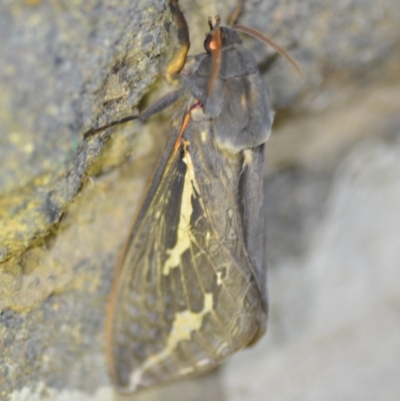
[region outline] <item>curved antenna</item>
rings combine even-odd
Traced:
[[[208,23],[210,30],[210,32],[213,28],[212,17],[208,17]]]
[[[236,25],[231,28],[236,31],[245,33],[267,44],[288,60],[293,66],[302,78],[305,78],[304,74],[300,66],[296,60],[282,47],[278,44],[271,38],[254,28],[249,27],[241,25]]]
[[[232,27],[235,24],[239,17],[242,11],[244,3],[244,0],[242,0],[238,2],[235,8],[229,17],[228,20],[227,24]]]

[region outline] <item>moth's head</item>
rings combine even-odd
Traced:
[[[216,22],[213,26],[211,17],[208,18],[208,22],[210,29],[209,33],[207,33],[204,43],[204,48],[208,54],[217,49],[218,48],[223,48],[233,44],[241,44],[242,42],[241,38],[235,31],[228,27],[220,27],[220,16],[215,17]]]
[[[300,65],[297,62],[284,48],[280,46],[273,40],[266,35],[254,28],[241,25],[233,25],[232,28],[228,27],[220,27],[220,18],[217,14],[215,18],[216,22],[214,26],[213,26],[211,17],[208,18],[208,23],[210,28],[210,32],[206,36],[204,43],[204,46],[207,54],[212,54],[215,67],[212,69],[216,72],[219,70],[222,48],[235,44],[242,44],[242,41],[237,32],[242,32],[248,34],[269,45],[286,58],[293,65],[300,75],[304,78]],[[218,75],[217,72],[213,79],[214,82]]]
[[[241,44],[242,41],[239,35],[229,27],[219,27],[215,26],[206,36],[204,43],[204,47],[207,53],[211,53],[211,51],[215,49],[218,45],[215,38],[219,34],[220,38],[221,48],[227,47],[227,46],[235,44]],[[217,29],[220,33],[216,32]]]
[[[221,65],[222,53],[222,49],[235,44],[241,44],[242,42],[236,31],[247,33],[265,43],[270,45],[289,60],[297,70],[301,76],[304,76],[298,63],[289,55],[285,49],[280,46],[270,38],[257,30],[256,29],[240,25],[235,25],[231,28],[220,26],[220,18],[217,14],[215,18],[216,22],[214,26],[213,25],[211,17],[208,18],[208,24],[210,28],[210,32],[206,36],[204,44],[205,49],[208,55],[211,55],[212,59],[212,65],[209,83],[208,94],[212,96],[219,73]]]

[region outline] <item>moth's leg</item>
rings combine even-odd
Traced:
[[[241,13],[243,6],[245,0],[239,0],[235,8],[228,18],[228,24],[229,26],[233,26],[237,21]]]
[[[177,31],[178,45],[175,50],[173,55],[169,61],[166,70],[166,78],[168,82],[172,82],[175,75],[179,73],[182,69],[186,61],[187,54],[189,50],[190,46],[190,42],[189,31],[187,23],[185,18],[182,12],[179,7],[178,0],[170,0],[169,6],[176,26],[177,26]]]
[[[185,91],[185,87],[181,87],[176,90],[165,95],[156,101],[140,112],[139,116],[139,120],[143,122],[145,121],[153,115],[158,113],[168,107],[172,105],[176,102],[181,98]]]
[[[138,119],[141,121],[145,121],[153,115],[161,111],[170,106],[180,99],[184,92],[184,88],[180,88],[176,90],[167,94],[146,108],[138,114],[131,115],[118,120],[113,121],[103,126],[96,128],[92,128],[83,134],[84,139],[85,139],[101,131],[116,125],[122,124],[130,121]]]

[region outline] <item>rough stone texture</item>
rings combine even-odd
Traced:
[[[1,108],[0,156],[2,171],[0,178],[1,212],[0,231],[0,258],[4,260],[21,252],[37,238],[47,235],[50,226],[59,221],[61,215],[77,194],[88,166],[99,153],[100,147],[81,142],[82,130],[94,124],[100,112],[110,118],[118,111],[127,114],[133,106],[137,104],[144,91],[158,74],[156,60],[166,42],[165,24],[167,20],[164,1],[129,1],[107,2],[92,0],[79,3],[56,3],[36,1],[12,2],[2,5],[0,11],[1,38],[5,38],[2,44],[0,87],[1,93]]]
[[[258,27],[289,48],[302,64],[307,79],[303,82],[287,63],[255,40],[244,40],[258,58],[278,111],[272,139],[268,145],[267,194],[271,313],[269,333],[260,345],[233,358],[223,369],[207,376],[144,393],[134,399],[231,400],[241,399],[318,400],[323,399],[366,400],[373,399],[398,400],[400,395],[396,373],[399,369],[398,317],[399,308],[398,267],[399,187],[400,83],[398,79],[400,40],[400,10],[396,0],[355,0],[316,2],[247,0],[241,22]],[[138,123],[119,128],[109,141],[110,131],[84,142],[81,134],[90,127],[130,114],[159,74],[168,43],[169,12],[162,0],[61,2],[33,0],[0,3],[0,243],[0,369],[0,399],[23,400],[115,400],[105,368],[103,331],[107,299],[115,260],[168,131],[168,116],[144,125]],[[194,53],[201,51],[207,16],[220,12],[224,20],[235,2],[199,1],[200,5],[180,0],[190,23]]]

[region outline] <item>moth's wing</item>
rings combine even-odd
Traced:
[[[158,383],[205,372],[218,365],[232,353],[248,344],[259,329],[259,317],[264,307],[243,240],[226,242],[226,233],[217,232],[207,211],[202,196],[202,183],[195,181],[193,163],[184,141],[175,149],[171,144],[169,158],[161,163],[125,251],[115,287],[108,320],[108,353],[111,373],[115,385],[120,391],[129,392]],[[239,216],[231,216],[231,224],[240,220]]]

